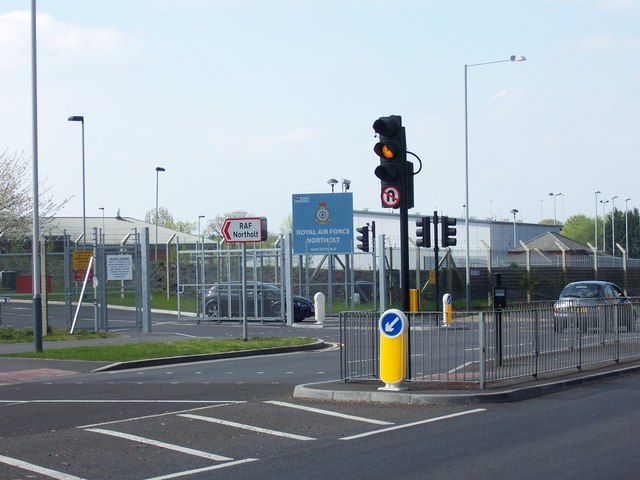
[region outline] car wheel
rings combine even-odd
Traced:
[[[205,309],[205,313],[209,318],[218,317],[219,315],[219,311],[218,306],[216,302],[211,302],[207,304],[206,305]]]
[[[282,309],[281,304],[278,302],[272,305],[271,310],[271,314],[273,317],[282,318]]]

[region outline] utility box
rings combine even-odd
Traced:
[[[493,306],[494,310],[500,310],[504,309],[507,305],[507,295],[506,288],[502,287],[493,287]]]

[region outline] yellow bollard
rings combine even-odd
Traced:
[[[452,296],[448,293],[443,295],[442,301],[443,307],[443,327],[449,327],[453,321],[452,306]]]
[[[380,339],[380,358],[379,362],[380,379],[385,383],[385,387],[379,387],[379,390],[387,390],[394,391],[405,390],[404,381],[406,377],[407,363],[407,337],[406,333],[408,326],[408,320],[404,312],[396,309],[391,309],[384,312],[381,316],[379,321]]]
[[[416,289],[410,289],[409,292],[409,311],[412,313],[416,313],[418,312],[420,307],[419,304],[419,294],[418,296],[419,291]]]

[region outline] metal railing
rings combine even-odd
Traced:
[[[467,382],[483,388],[490,382],[524,379],[550,373],[640,358],[640,302],[635,301],[631,303],[605,304],[588,307],[571,308],[564,312],[554,311],[553,307],[534,305],[530,308],[511,309],[500,312],[454,312],[452,323],[442,327],[442,312],[409,313],[407,380],[429,382]],[[345,380],[378,378],[379,360],[379,312],[343,312],[340,316],[341,358],[341,377]]]

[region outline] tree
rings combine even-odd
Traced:
[[[158,210],[158,225],[169,228],[174,224],[174,220],[173,216],[166,207],[159,206],[157,212]],[[146,211],[144,221],[151,224],[155,225],[156,221],[156,208]]]
[[[31,177],[29,173],[31,163],[22,153],[9,154],[7,150],[0,154],[0,234],[7,237],[24,236],[30,229],[33,217],[33,202]],[[39,187],[38,198],[39,202],[38,207],[41,224],[52,217],[67,203],[68,199],[59,204],[54,203],[49,193],[49,189],[45,187],[43,182]]]
[[[595,231],[594,219],[582,214],[580,214],[569,217],[565,222],[561,234],[577,242],[584,244],[590,243],[594,246],[595,241],[594,237]]]

